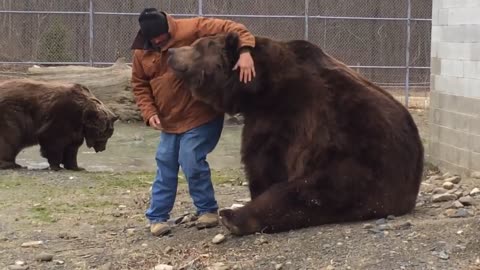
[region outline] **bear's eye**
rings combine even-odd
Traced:
[[[208,48],[211,48],[215,46],[215,42],[213,41],[209,41],[207,45]]]

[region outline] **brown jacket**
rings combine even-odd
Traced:
[[[150,50],[145,47],[145,41],[139,31],[132,46],[134,52],[133,56],[132,77],[131,81],[136,102],[144,120],[148,126],[148,119],[157,113],[161,123],[162,131],[170,133],[182,133],[205,123],[224,113],[217,112],[210,106],[193,98],[189,90],[185,88],[182,82],[175,77],[171,69],[167,67],[167,48],[191,45],[196,39],[205,36],[232,31],[238,33],[240,37],[240,47],[255,47],[255,37],[241,24],[232,21],[200,17],[184,19],[175,19],[166,13],[168,19],[170,39],[166,46],[162,47],[161,51]]]

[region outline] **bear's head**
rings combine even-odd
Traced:
[[[85,109],[83,113],[83,119],[84,133],[86,144],[88,148],[94,148],[95,152],[100,152],[106,149],[107,142],[109,138],[113,135],[114,129],[114,123],[118,120],[118,116],[117,116],[111,111],[99,100],[93,97],[90,97],[90,103]]]
[[[255,80],[242,86],[240,84],[238,71],[233,69],[239,57],[239,36],[235,33],[229,33],[225,35],[218,35],[201,38],[196,41],[190,46],[186,46],[178,48],[170,48],[168,51],[168,64],[176,76],[184,82],[194,97],[212,106],[219,111],[232,111],[231,106],[234,104],[229,104],[239,87],[251,87]]]

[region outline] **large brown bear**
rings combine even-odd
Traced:
[[[62,163],[65,169],[74,170],[83,170],[77,164],[77,153],[84,140],[89,148],[93,147],[96,152],[105,150],[108,139],[112,136],[114,129],[114,123],[118,118],[84,86],[78,84],[43,82],[25,79],[17,79],[0,82],[0,169],[12,169],[22,167],[15,162],[16,157],[23,148],[39,144],[42,156],[46,158],[52,170],[60,170]]]
[[[255,63],[256,77],[252,82],[245,84],[239,81],[238,72],[231,70],[238,58],[238,38],[236,34],[225,35],[202,38],[191,46],[169,50],[169,65],[191,90],[194,96],[230,114],[241,113],[245,120],[243,129],[241,154],[249,184],[252,201],[242,208],[233,210],[229,209],[220,211],[221,221],[233,234],[242,235],[257,232],[276,232],[329,223],[357,221],[394,215],[398,216],[410,212],[415,206],[423,171],[424,151],[416,125],[408,111],[389,94],[307,41],[278,42],[267,38],[256,37],[256,46],[251,52]]]

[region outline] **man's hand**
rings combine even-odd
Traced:
[[[235,70],[240,67],[240,81],[242,81],[245,83],[250,82],[255,76],[256,75],[254,66],[254,62],[250,53],[251,52],[243,52],[242,54],[241,52],[239,59],[233,69],[234,70]]]
[[[150,117],[148,121],[150,126],[157,130],[160,130],[161,128],[160,120],[158,116],[159,115],[154,115]]]

